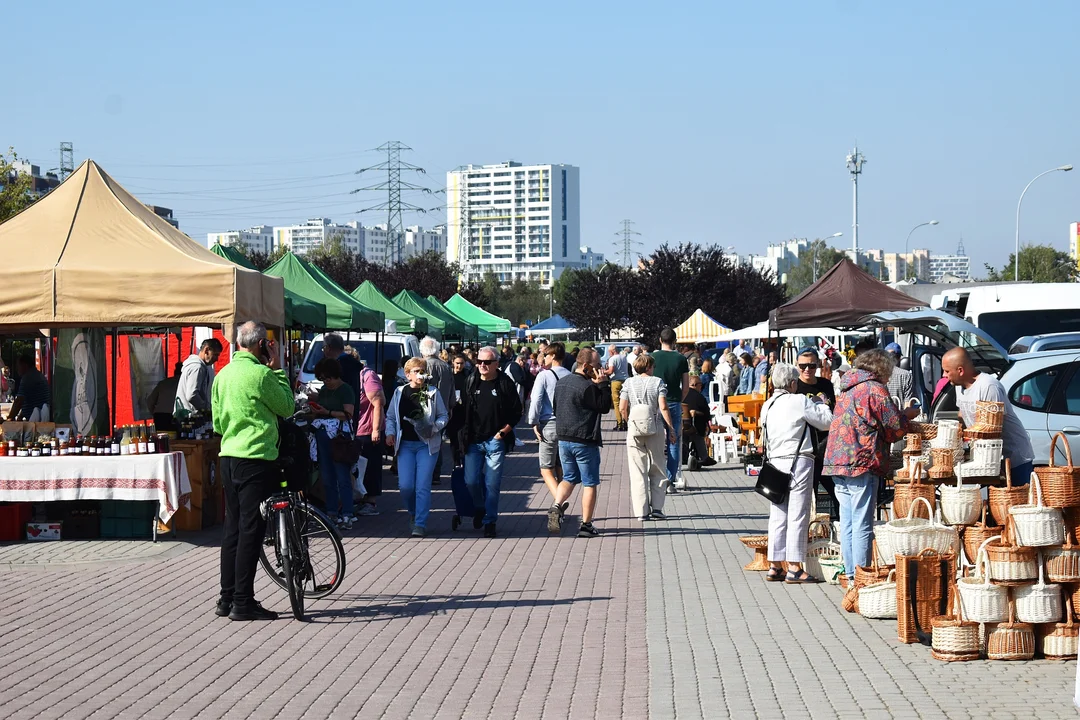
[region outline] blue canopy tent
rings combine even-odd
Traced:
[[[528,330],[534,337],[539,336],[568,335],[577,332],[577,329],[570,324],[562,315],[557,314],[532,326]]]

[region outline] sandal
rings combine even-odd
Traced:
[[[785,570],[782,568],[771,567],[764,579],[769,582],[776,582],[784,580]]]
[[[803,568],[794,573],[788,572],[784,582],[787,584],[814,584],[819,583],[822,581],[807,573]]]

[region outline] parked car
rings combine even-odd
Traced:
[[[879,327],[892,326],[908,341],[905,354],[913,359],[911,366],[916,392],[932,420],[958,416],[954,389],[951,385],[931,404],[927,402],[941,373],[941,356],[952,347],[966,347],[979,371],[992,373],[1000,379],[1014,411],[1029,434],[1034,452],[1036,465],[1048,464],[1051,438],[1059,431],[1064,432],[1070,448],[1073,440],[1080,440],[1080,349],[1047,350],[1010,355],[989,335],[964,320],[942,311],[916,310],[894,313],[879,313],[864,319],[868,325]],[[1065,449],[1059,443],[1054,463],[1065,463]],[[1080,441],[1075,455],[1080,460]]]
[[[351,346],[357,350],[364,365],[378,373],[382,373],[382,365],[386,360],[393,359],[398,363],[400,373],[403,358],[420,357],[419,342],[415,336],[403,334],[363,333],[341,333],[347,345]],[[321,383],[316,380],[314,374],[315,365],[323,358],[323,334],[318,334],[314,339],[308,349],[298,379],[301,384],[309,384],[314,388],[320,387]]]
[[[1052,350],[1073,349],[1080,349],[1080,332],[1062,332],[1037,335],[1029,335],[1019,338],[1009,349],[1010,355],[1014,355]]]

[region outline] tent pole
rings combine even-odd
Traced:
[[[112,331],[112,381],[110,411],[110,428],[115,427],[117,418],[117,380],[118,374],[117,367],[119,354],[118,345],[118,328],[114,327]]]

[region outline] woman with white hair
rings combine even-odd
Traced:
[[[828,430],[833,416],[824,400],[796,393],[800,372],[788,363],[778,363],[772,368],[771,375],[774,392],[762,407],[759,421],[765,442],[767,460],[779,470],[791,474],[789,493],[785,502],[771,505],[768,538],[768,558],[771,567],[766,576],[767,581],[783,581],[789,584],[814,583],[821,581],[805,572],[802,567],[807,545],[814,472],[814,454],[809,429]]]

